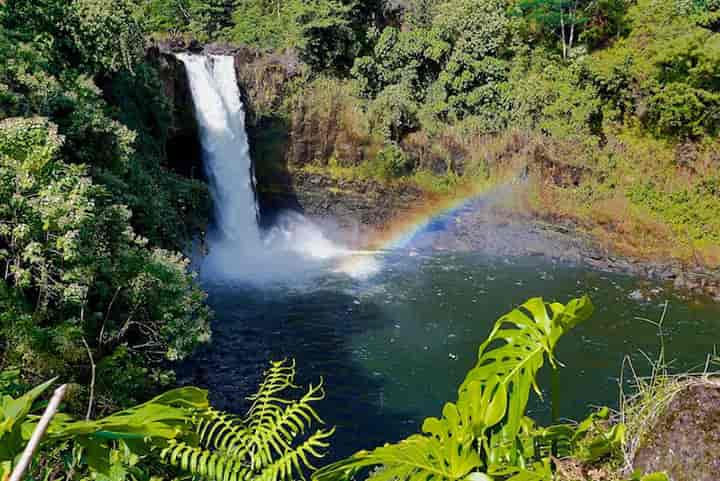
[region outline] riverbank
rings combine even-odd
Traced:
[[[612,224],[590,224],[579,216],[561,215],[550,209],[543,210],[541,205],[533,205],[537,180],[530,179],[518,184],[488,185],[484,193],[463,202],[463,194],[428,192],[412,182],[389,184],[373,180],[348,180],[336,177],[319,169],[313,171],[301,170],[293,173],[292,193],[279,191],[261,193],[261,198],[286,198],[290,194],[304,214],[322,223],[332,221],[350,233],[349,238],[362,248],[393,229],[396,223],[407,227],[431,220],[432,205],[446,205],[455,199],[462,205],[448,215],[451,221],[444,224],[442,232],[426,236],[422,244],[431,249],[457,251],[481,251],[504,257],[542,256],[554,261],[583,265],[604,272],[622,273],[665,283],[693,295],[704,294],[720,301],[720,274],[715,267],[701,263],[688,263],[686,259],[663,255],[662,251],[639,253],[625,248],[623,244],[634,240]],[[671,237],[662,242],[673,242]]]

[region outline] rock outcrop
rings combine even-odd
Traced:
[[[645,472],[666,471],[674,481],[717,481],[720,477],[720,399],[720,380],[692,384],[676,395],[647,435],[634,460],[634,465]]]
[[[172,168],[178,172],[190,178],[203,178],[202,159],[202,152],[190,87],[183,63],[174,56],[155,48],[148,50],[148,58],[156,65],[163,86],[164,94],[170,107],[170,120],[167,134],[166,147],[167,156]]]

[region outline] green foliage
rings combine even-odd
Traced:
[[[428,18],[415,28],[407,30],[399,30],[393,27],[386,27],[376,39],[372,55],[358,58],[353,66],[352,74],[358,81],[362,95],[373,98],[394,98],[403,103],[406,111],[421,111],[426,124],[436,121],[458,120],[470,115],[482,117],[490,130],[498,130],[503,124],[504,91],[508,68],[507,45],[512,36],[511,22],[504,10],[504,2],[497,0],[484,0],[480,2],[461,0],[440,2],[427,12]]]
[[[330,481],[348,479],[360,469],[380,465],[382,469],[372,471],[369,479],[379,481],[392,479],[407,480],[457,480],[487,474],[517,481],[524,479],[550,479],[551,473],[548,460],[535,462],[535,426],[524,414],[531,390],[539,392],[535,378],[546,359],[555,368],[554,348],[562,335],[591,314],[592,306],[588,298],[576,299],[565,305],[555,303],[549,304],[536,297],[499,319],[488,338],[479,348],[478,361],[459,388],[457,403],[446,403],[441,418],[429,418],[424,421],[421,434],[414,435],[397,443],[357,453],[352,457],[321,469],[314,477],[317,481]]]
[[[274,362],[266,373],[265,378],[257,393],[249,398],[252,403],[246,415],[242,418],[209,409],[194,419],[198,442],[192,443],[171,441],[161,454],[163,460],[193,475],[210,480],[226,480],[257,479],[263,481],[276,481],[293,479],[303,476],[304,470],[313,468],[310,459],[321,458],[334,429],[326,430],[322,429],[306,434],[314,422],[322,422],[311,405],[324,397],[322,384],[310,385],[305,393],[298,399],[289,398],[289,392],[297,388],[294,384],[295,366],[286,362]]]
[[[381,134],[384,139],[390,141],[398,141],[408,132],[418,127],[417,116],[418,106],[413,97],[412,89],[404,84],[395,84],[384,89],[368,106],[368,114],[371,124],[371,129]]]
[[[587,79],[588,73],[584,65],[580,64],[564,67],[551,55],[536,49],[528,58],[518,59],[511,75],[511,100],[513,125],[524,126],[541,131],[554,137],[584,142],[588,141],[593,142],[591,137],[599,128],[601,113],[601,102],[596,88]]]
[[[150,32],[167,34],[174,36],[183,32],[189,30],[189,23],[191,19],[189,7],[190,0],[148,0],[141,3],[138,13],[143,20],[145,28]]]
[[[144,43],[141,27],[134,16],[137,7],[133,0],[75,0],[71,1],[53,0],[44,0],[37,2],[25,2],[21,0],[10,0],[4,5],[2,18],[5,26],[16,36],[26,41],[49,44],[52,49],[50,55],[57,64],[71,65],[88,73],[112,72],[124,69],[131,69],[143,55]]]
[[[98,420],[74,420],[68,415],[61,413],[55,415],[42,442],[40,457],[54,446],[62,446],[69,441],[84,453],[79,464],[86,466],[96,475],[110,476],[113,469],[117,470],[117,462],[113,463],[113,458],[117,457],[119,446],[143,455],[147,454],[154,446],[183,435],[185,426],[191,421],[194,412],[208,410],[207,392],[194,388],[180,388],[166,393],[140,405]],[[16,398],[4,395],[0,404],[0,475],[10,471],[23,449],[36,425],[38,418],[32,415],[37,399],[53,383],[53,379]]]
[[[187,271],[187,260],[172,250],[186,246],[189,229],[197,226],[203,217],[206,188],[162,168],[169,111],[154,67],[138,61],[144,45],[134,18],[134,3],[85,0],[66,2],[46,1],[40,2],[8,2],[0,7],[0,190],[0,365],[22,366],[22,378],[46,377],[48,373],[65,374],[81,384],[89,380],[87,341],[92,359],[110,375],[132,375],[133,383],[98,386],[102,403],[131,403],[153,391],[154,384],[171,379],[162,363],[186,356],[196,344],[208,340],[208,310],[204,305],[204,295]],[[102,362],[106,356],[123,362]]]
[[[584,24],[579,40],[585,43],[590,49],[600,48],[604,46],[609,42],[618,37],[627,33],[628,28],[626,24],[626,15],[629,3],[624,0],[597,0],[589,4],[587,9],[588,21]]]
[[[81,56],[83,63],[89,71],[103,71],[112,72],[124,69],[131,69],[137,63],[144,53],[144,42],[140,25],[133,16],[136,7],[134,0],[72,0],[71,34],[74,44]]]
[[[64,164],[59,158],[62,141],[53,125],[43,119],[11,119],[0,122],[0,251],[5,284],[14,289],[24,304],[34,308],[21,320],[6,319],[0,327],[0,333],[9,340],[7,358],[15,358],[57,369],[69,369],[85,360],[83,340],[89,341],[100,353],[128,343],[132,353],[148,360],[176,359],[186,356],[197,343],[208,337],[207,310],[203,305],[204,295],[186,273],[187,262],[180,256],[161,249],[147,249],[145,240],[135,234],[129,226],[129,213],[125,207],[111,203],[107,190],[92,183],[84,166]],[[146,351],[135,349],[136,345],[146,345]],[[33,351],[38,358],[31,362]]]
[[[319,69],[330,68],[344,68],[351,60],[361,46],[360,32],[354,24],[364,22],[363,13],[359,12],[362,2],[336,0],[294,0],[283,2],[272,0],[250,0],[238,4],[232,15],[234,24],[229,32],[230,37],[233,41],[265,48],[292,48],[297,50],[304,61]]]
[[[563,58],[567,58],[583,28],[589,21],[587,10],[594,2],[587,0],[519,0],[517,7],[529,21],[536,24],[541,33],[547,36],[557,36],[562,46]]]
[[[408,161],[402,149],[396,143],[389,143],[378,153],[378,157],[376,161],[379,171],[378,173],[380,178],[390,178],[399,177],[408,172]]]
[[[299,397],[291,395],[298,389],[295,385],[295,365],[284,361],[272,363],[257,393],[249,398],[252,403],[246,416],[242,418],[218,411],[209,406],[206,391],[191,387],[171,390],[147,402],[97,420],[76,420],[64,413],[55,415],[41,446],[41,458],[57,445],[81,453],[72,464],[72,470],[88,471],[94,476],[124,479],[158,471],[157,461],[166,467],[173,466],[190,475],[209,480],[236,480],[252,478],[267,481],[286,481],[303,475],[306,469],[312,469],[311,458],[322,458],[334,429],[323,429],[309,432],[313,424],[322,422],[311,404],[324,398],[323,384],[312,385]],[[16,399],[4,395],[0,404],[0,474],[11,469],[35,426],[38,418],[30,416],[35,400],[52,384],[53,379]]]
[[[187,0],[185,10],[189,18],[189,28],[192,33],[202,41],[217,39],[224,31],[232,25],[231,16],[234,7],[237,2],[234,0]],[[170,5],[177,9],[177,5]]]
[[[720,58],[720,36],[700,29],[694,29],[686,34],[666,42],[662,51],[655,59],[657,71],[655,84],[650,87],[652,94],[649,100],[649,119],[662,134],[672,136],[699,136],[704,133],[715,134],[720,127]]]
[[[632,202],[644,206],[670,223],[677,231],[693,241],[703,241],[720,242],[720,220],[716,214],[720,208],[720,178],[709,178],[690,188],[679,189],[667,192],[650,182],[636,185],[629,193],[629,197]]]
[[[0,475],[4,474],[4,470],[9,471],[11,466],[9,466],[22,451],[25,444],[23,440],[23,430],[27,431],[27,418],[36,399],[55,381],[51,380],[38,386],[17,398],[13,398],[8,395],[3,395],[0,399]]]

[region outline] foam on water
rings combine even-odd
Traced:
[[[378,271],[378,262],[339,245],[327,238],[317,226],[298,213],[286,213],[275,226],[267,232],[262,232],[258,223],[258,209],[254,189],[255,182],[245,126],[245,114],[238,87],[233,57],[180,54],[179,58],[186,67],[199,127],[204,155],[204,166],[209,182],[215,209],[214,229],[208,236],[209,252],[202,262],[200,276],[207,280],[230,279],[258,282],[297,280],[303,276],[314,276],[327,271],[339,272],[354,277],[367,277]]]

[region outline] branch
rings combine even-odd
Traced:
[[[94,401],[94,397],[96,372],[96,366],[89,346],[84,337],[83,336],[82,341],[86,348],[91,365],[91,374],[90,395],[86,415],[86,420],[90,420],[93,405]]]
[[[35,452],[39,446],[44,435],[52,419],[57,412],[60,403],[66,392],[67,385],[63,385],[56,389],[51,399],[40,420],[34,430],[31,438],[21,456],[20,460],[13,470],[7,481],[21,481],[25,473],[29,466]]]
[[[112,308],[116,300],[118,295],[122,288],[120,285],[115,292],[108,306],[105,318],[104,318],[102,326],[100,332],[98,342],[99,346],[102,346],[104,343],[104,334],[106,322],[107,322],[111,313]]]

